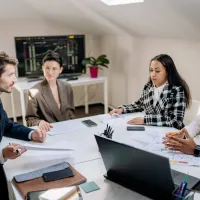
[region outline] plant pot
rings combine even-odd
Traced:
[[[90,74],[91,78],[97,78],[98,74],[98,67],[90,67]]]

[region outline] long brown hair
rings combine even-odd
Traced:
[[[169,55],[165,54],[162,54],[158,55],[151,59],[150,65],[152,61],[159,61],[164,67],[167,73],[168,83],[175,86],[181,86],[183,87],[186,99],[186,107],[188,108],[190,106],[191,100],[191,95],[189,87],[186,82],[180,75],[177,70],[173,60],[172,59]]]

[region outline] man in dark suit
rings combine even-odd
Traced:
[[[14,159],[20,156],[27,150],[18,144],[10,144],[6,147],[2,147],[1,142],[3,136],[11,137],[14,138],[28,141],[31,140],[38,142],[44,142],[46,137],[46,131],[34,130],[26,127],[17,123],[13,122],[12,121],[8,119],[7,115],[3,107],[1,100],[0,101],[0,172],[1,194],[1,199],[5,200],[9,199],[8,195],[7,184],[6,178],[4,173],[3,166],[4,162],[8,159]],[[15,74],[15,67],[18,63],[17,60],[10,57],[4,52],[0,51],[0,94],[3,92],[7,93],[11,93],[15,82],[17,81]]]

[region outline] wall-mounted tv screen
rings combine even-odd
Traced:
[[[85,56],[85,35],[66,35],[62,36],[46,36],[24,37],[15,37],[16,55],[19,62],[18,67],[18,77],[36,77],[42,75],[42,60],[45,55],[48,51],[48,50],[52,50],[56,52],[63,58],[64,64],[64,68],[62,74],[67,76],[70,75],[78,75],[85,72],[85,67],[81,63]]]

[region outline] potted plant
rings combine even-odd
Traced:
[[[109,64],[109,60],[108,60],[106,55],[100,55],[100,56],[96,58],[92,57],[85,58],[82,62],[82,66],[83,65],[90,68],[90,74],[91,78],[97,78],[98,74],[98,68],[103,69],[100,67],[104,67],[108,68],[107,64]]]

